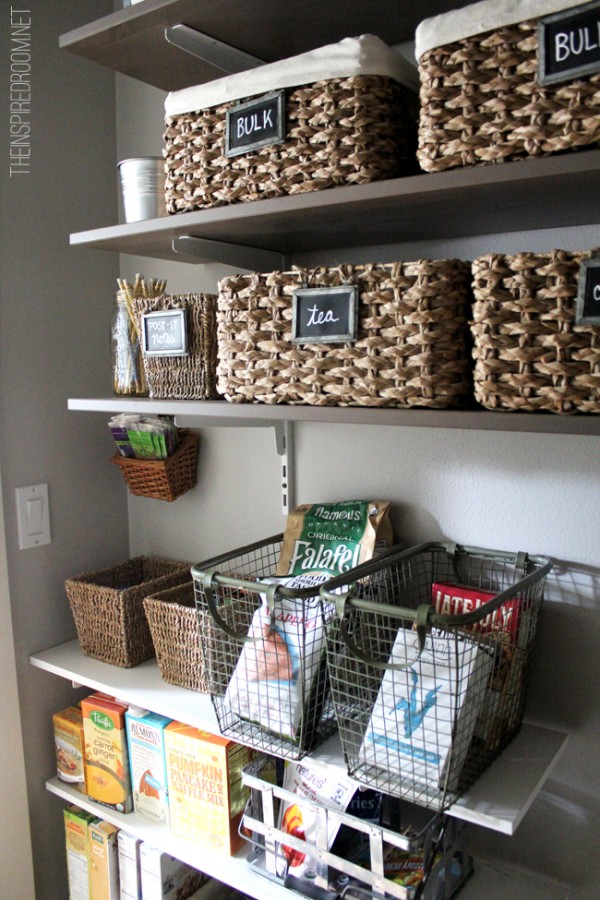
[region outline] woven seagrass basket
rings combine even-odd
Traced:
[[[189,564],[156,558],[139,556],[106,569],[73,577],[65,581],[65,588],[75,623],[81,648],[86,655],[119,667],[132,667],[155,656],[155,652],[143,605],[144,597],[188,580],[190,568]]]
[[[208,686],[203,655],[202,642],[209,640],[213,620],[209,613],[196,611],[194,588],[193,580],[145,598],[143,602],[156,654],[157,663],[164,681],[198,692],[208,693]]]
[[[171,214],[202,208],[325,189],[340,185],[365,183],[412,173],[417,169],[415,158],[416,142],[417,96],[386,76],[356,75],[318,81],[286,91],[285,108],[286,134],[285,141],[232,157],[225,156],[226,111],[232,103],[166,118],[165,143],[167,212]]]
[[[171,502],[194,487],[197,479],[197,459],[198,433],[181,429],[180,434],[180,444],[175,452],[164,460],[149,460],[124,457],[117,452],[111,458],[111,462],[120,467],[130,492],[135,495]]]
[[[229,401],[350,406],[420,406],[441,408],[460,404],[472,394],[469,324],[471,298],[469,264],[452,259],[307,269],[228,277],[219,282],[218,315],[218,389]],[[351,284],[359,287],[357,341],[337,344],[292,342],[292,293],[300,287],[333,287]]]
[[[556,250],[547,254],[523,253],[512,255],[489,254],[472,261],[475,297],[472,327],[474,343],[474,390],[477,401],[489,409],[544,411],[556,413],[600,413],[600,325],[575,324],[575,316],[580,262],[591,257],[589,252],[571,252]]]
[[[496,30],[470,36],[428,50],[419,57],[419,69],[421,82],[417,156],[422,169],[428,172],[437,172],[453,167],[503,162],[507,160],[545,155],[595,145],[600,141],[600,75],[588,75],[563,83],[541,85],[538,81],[538,18],[507,25]],[[474,20],[481,4],[475,4],[472,11]]]
[[[188,353],[183,356],[143,356],[144,371],[150,399],[216,399],[216,296],[207,294],[170,295],[150,299],[140,298],[131,301],[138,334],[142,334],[143,314],[174,309],[184,309],[186,313],[188,342]]]

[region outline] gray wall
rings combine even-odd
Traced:
[[[10,179],[8,168],[8,69],[10,50],[9,5],[3,3],[0,54],[4,76],[0,93],[2,136],[0,179],[0,451],[6,534],[6,552],[11,610],[5,591],[0,597],[4,612],[11,612],[28,790],[29,807],[38,900],[58,900],[67,896],[62,804],[43,787],[54,767],[51,714],[72,702],[76,695],[68,683],[29,666],[28,655],[76,636],[63,585],[65,577],[129,555],[125,494],[116,469],[107,463],[111,445],[104,419],[67,412],[67,398],[75,393],[100,395],[110,390],[108,331],[117,270],[114,257],[69,248],[69,232],[114,222],[117,216],[115,163],[114,74],[58,49],[58,35],[111,11],[112,2],[35,1],[29,4],[32,19],[31,76],[31,165],[28,173]],[[14,488],[42,482],[49,484],[52,544],[28,550],[18,550]],[[13,808],[0,804],[0,829],[11,829]],[[0,883],[7,885],[8,871],[15,871],[15,860],[0,858]],[[3,721],[9,696],[3,690],[0,699]],[[26,900],[27,893],[9,895]]]

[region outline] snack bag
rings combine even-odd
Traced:
[[[356,790],[356,784],[351,778],[325,763],[312,760],[285,764],[283,788],[299,797],[297,802],[281,801],[278,829],[306,842],[306,852],[282,843],[279,847],[277,863],[280,877],[291,876],[298,879],[308,879],[308,883],[314,885],[314,874],[320,864],[309,852],[317,840],[317,824],[314,805],[344,813]],[[331,848],[339,828],[339,821],[335,822],[333,817],[328,817],[327,828],[327,849]]]
[[[295,575],[313,573],[325,573],[330,577],[342,574],[355,566],[372,558],[378,552],[390,546],[393,540],[391,524],[388,517],[390,505],[388,501],[361,501],[357,500],[330,504],[306,504],[298,506],[288,516],[276,575]]]
[[[285,738],[296,740],[303,712],[318,719],[318,710],[314,706],[323,701],[319,687],[323,679],[325,627],[334,611],[330,604],[320,605],[317,586],[325,580],[326,575],[300,575],[290,579],[265,579],[265,583],[278,583],[290,588],[303,589],[314,586],[316,595],[310,598],[276,597],[271,611],[266,593],[261,596],[262,604],[254,613],[248,635],[250,639],[243,647],[225,695],[225,702],[239,717],[255,722],[268,730]]]

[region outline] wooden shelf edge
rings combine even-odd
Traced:
[[[123,412],[159,414],[198,418],[205,427],[222,425],[260,427],[273,426],[278,422],[308,422],[326,424],[440,428],[470,430],[593,436],[600,436],[600,415],[562,415],[547,413],[493,411],[482,409],[465,410],[412,408],[333,407],[275,404],[230,403],[224,400],[214,401],[174,400],[153,400],[145,398],[107,398],[69,398],[68,409],[74,411],[113,413]]]

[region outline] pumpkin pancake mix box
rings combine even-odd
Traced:
[[[121,812],[131,812],[133,808],[127,749],[125,714],[128,707],[105,694],[95,693],[83,699],[81,704],[83,717],[85,746],[84,756],[88,795],[90,799]]]

